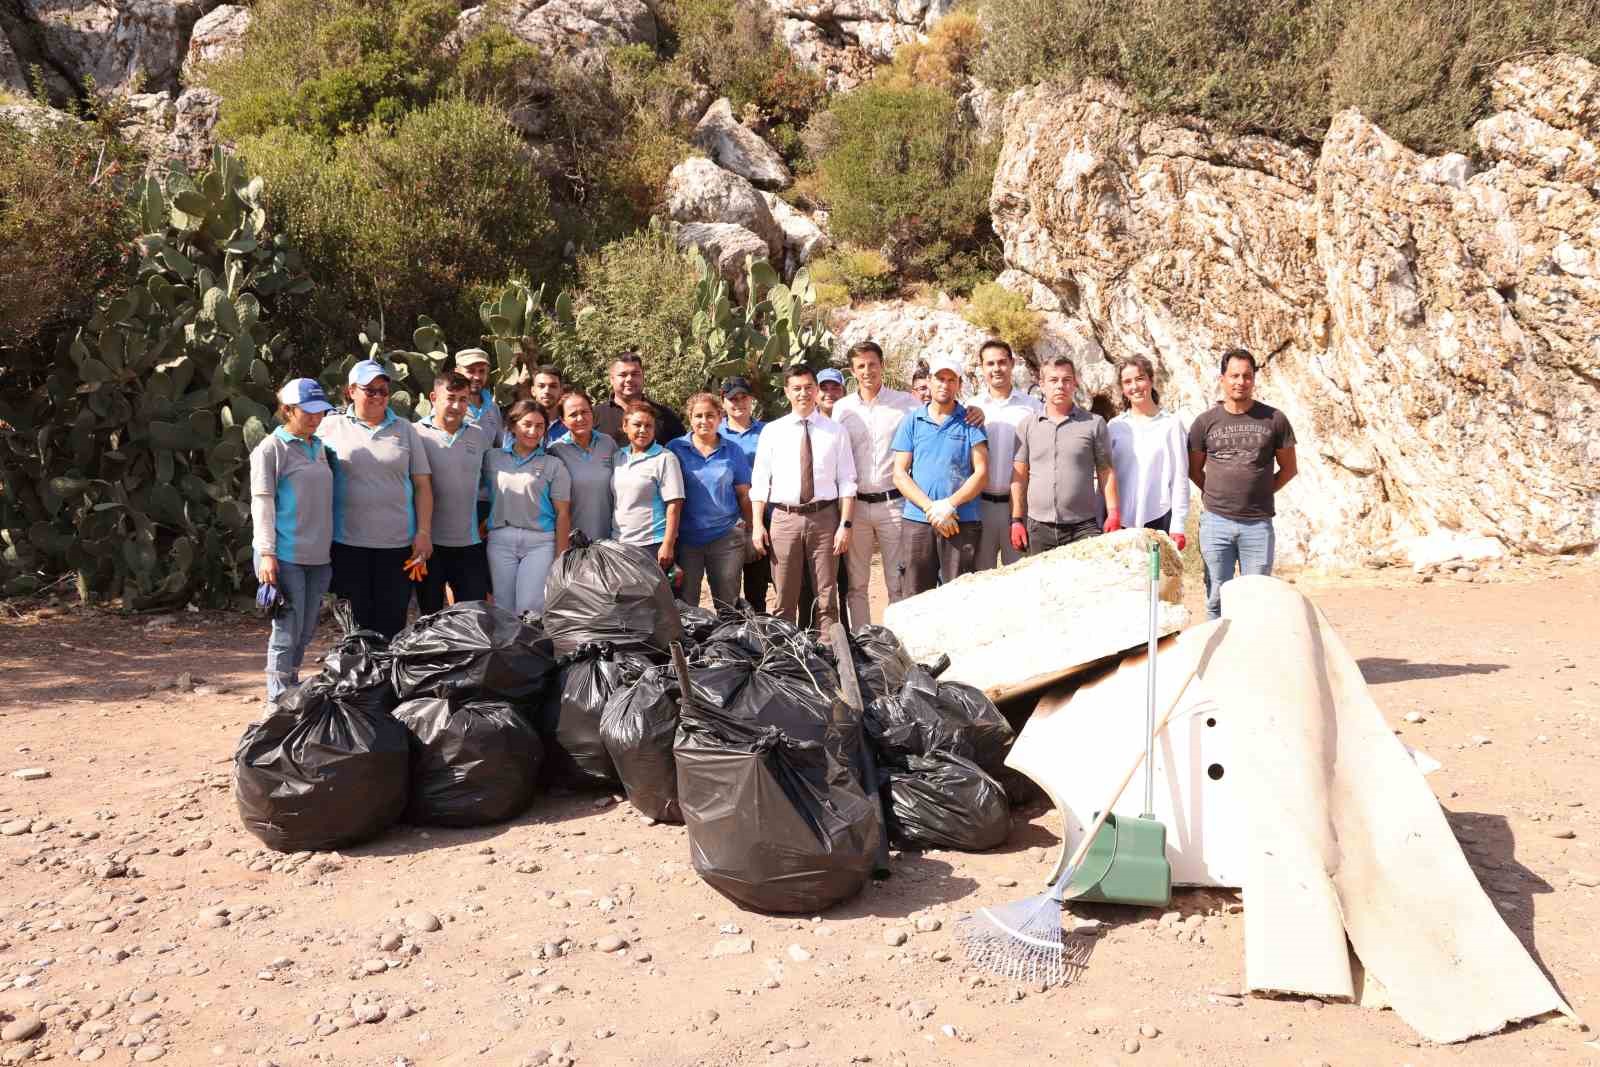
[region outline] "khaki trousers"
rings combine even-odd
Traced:
[[[839,520],[838,502],[831,502],[813,513],[801,514],[775,507],[770,525],[774,578],[778,599],[778,616],[792,622],[797,620],[801,589],[801,571],[809,571],[815,592],[816,628],[825,631],[837,618],[836,598],[837,560],[833,553],[833,542]]]
[[[868,625],[871,620],[868,592],[874,547],[881,556],[888,603],[894,603],[906,597],[906,564],[903,540],[902,500],[898,498],[873,504],[858,499],[853,513],[850,545],[846,556],[849,580],[847,603],[851,628]]]

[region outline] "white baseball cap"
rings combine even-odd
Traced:
[[[940,355],[931,359],[928,365],[930,377],[935,377],[942,371],[948,371],[955,375],[959,381],[965,377],[965,369],[962,359],[953,355]]]

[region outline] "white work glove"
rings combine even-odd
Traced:
[[[927,516],[931,525],[939,526],[956,517],[956,507],[947,499],[933,500],[927,512]]]

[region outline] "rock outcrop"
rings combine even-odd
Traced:
[[[831,240],[819,223],[773,193],[762,193],[763,200],[784,234],[783,272],[789,276],[816,257],[826,253],[831,246]]]
[[[780,25],[781,37],[799,64],[823,76],[831,92],[851,89],[870,77],[876,64],[891,61],[895,48],[919,38],[929,26],[954,6],[951,0],[767,0]]]
[[[1115,360],[1141,353],[1157,362],[1164,401],[1191,418],[1214,401],[1219,352],[1243,344],[1265,362],[1258,393],[1287,412],[1298,432],[1301,476],[1279,498],[1279,556],[1326,562],[1409,555],[1409,548],[1453,538],[1480,551],[1486,537],[1512,550],[1552,553],[1595,544],[1600,536],[1600,355],[1600,266],[1593,257],[1600,216],[1591,186],[1600,135],[1600,76],[1582,59],[1555,57],[1504,64],[1495,77],[1493,101],[1502,109],[1474,130],[1488,167],[1477,174],[1464,156],[1429,158],[1404,148],[1354,110],[1336,116],[1319,158],[1267,138],[1225,135],[1197,121],[1141,117],[1117,88],[1093,81],[1072,92],[1046,87],[1014,95],[1006,105],[1005,140],[990,205],[1017,288]]]
[[[37,25],[42,46],[51,59],[81,89],[91,78],[98,91],[175,91],[192,30],[199,18],[217,5],[215,0],[19,0],[22,14]]]
[[[749,230],[736,224],[713,222],[692,222],[677,227],[675,237],[679,249],[685,251],[691,248],[699,249],[728,284],[738,300],[744,300],[748,294],[747,264],[749,260],[767,258],[768,252],[766,242]]]
[[[210,11],[195,23],[182,64],[181,74],[185,83],[191,83],[199,68],[208,63],[215,62],[240,48],[253,19],[251,9],[242,6],[225,4]]]
[[[746,127],[734,117],[729,98],[723,97],[712,103],[698,123],[692,135],[693,143],[706,152],[717,165],[744,178],[757,187],[766,190],[784,189],[793,184],[793,177],[782,157],[756,133]]]
[[[772,215],[762,194],[743,178],[719,167],[709,159],[694,157],[680,163],[671,171],[666,188],[666,202],[670,218],[681,223],[718,223],[735,225],[751,232],[764,243],[767,258],[775,265],[782,263],[785,243],[784,232]]]
[[[976,366],[978,348],[988,335],[984,331],[966,320],[954,306],[932,307],[898,299],[861,305],[838,312],[832,325],[836,340],[836,359],[841,361],[851,345],[864,340],[874,340],[884,349],[886,366],[900,378],[908,380],[916,364],[942,355],[959,358],[968,369],[968,390],[977,382],[971,371]]]
[[[656,45],[658,30],[654,16],[643,0],[513,0],[503,5],[485,5],[467,8],[460,15],[455,37],[462,40],[472,37],[491,18],[508,28],[518,38],[538,48],[543,55],[568,57],[581,68],[594,70],[603,65],[605,52],[610,47],[631,44]]]

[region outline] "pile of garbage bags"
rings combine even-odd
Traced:
[[[521,618],[489,603],[460,603],[418,620],[388,643],[341,617],[342,630],[317,675],[286,692],[266,719],[248,728],[235,753],[236,795],[245,826],[271,848],[290,851],[344,847],[377,836],[394,823],[462,827],[513,819],[534,804],[542,787],[617,790],[648,820],[685,825],[694,868],[708,883],[742,906],[777,913],[811,913],[854,895],[885,863],[888,843],[904,848],[990,849],[1004,841],[1011,825],[1006,792],[994,778],[1013,739],[1012,728],[980,691],[936,679],[937,669],[915,664],[891,631],[865,626],[850,636],[850,654],[865,709],[847,706],[835,651],[817,634],[743,607],[721,615],[675,601],[655,558],[635,547],[603,541],[577,543],[550,570],[544,616]]]

